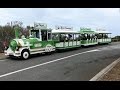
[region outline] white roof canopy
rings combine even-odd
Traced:
[[[70,29],[56,29],[58,30],[54,29],[53,28],[52,33],[80,33],[78,31],[74,31]]]
[[[95,30],[96,33],[102,33],[111,34],[109,31],[100,29]]]

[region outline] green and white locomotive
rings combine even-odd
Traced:
[[[20,38],[18,38],[19,34],[19,28],[17,28],[16,26],[15,31],[16,38],[11,41],[8,49],[6,50],[5,51],[5,55],[10,56],[20,57],[24,59],[28,59],[31,54],[42,53],[44,52],[49,53],[53,51],[55,51],[55,41],[52,40],[52,29],[48,29],[46,24],[42,23],[35,23],[33,28],[31,28],[29,34],[30,32],[30,36],[29,38],[25,38],[24,36]]]

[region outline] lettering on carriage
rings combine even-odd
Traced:
[[[34,23],[34,27],[37,28],[42,28],[40,29],[44,28],[43,29],[47,28],[47,24],[45,23]]]
[[[43,45],[40,43],[38,43],[33,45],[36,47],[41,47]]]
[[[73,27],[61,26],[57,26],[56,24],[55,28],[58,29],[67,29],[72,30],[73,28]]]

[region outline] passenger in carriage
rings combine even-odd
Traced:
[[[91,35],[87,34],[87,39],[90,40],[90,36]]]
[[[66,36],[64,34],[60,34],[60,42],[64,42],[65,39],[66,41]]]
[[[82,33],[81,38],[83,40],[87,40],[87,38],[84,33],[83,35]]]
[[[70,34],[68,34],[68,40],[72,40],[72,35]]]

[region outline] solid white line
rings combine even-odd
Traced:
[[[34,68],[40,66],[41,66],[54,62],[62,60],[68,58],[82,54],[91,52],[100,51],[96,49],[94,50],[87,51],[85,52],[79,53],[72,55],[61,58],[57,59],[47,62],[33,66],[26,68],[15,71],[1,75],[0,74],[0,78],[3,77],[13,74],[23,71]]]
[[[88,81],[98,81],[106,74],[119,62],[120,62],[120,58],[119,58],[112,63],[102,70],[91,79]]]

